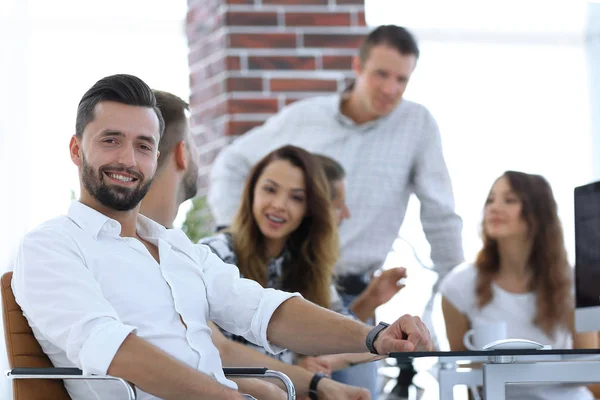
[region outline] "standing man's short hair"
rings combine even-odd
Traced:
[[[335,187],[334,182],[340,181],[345,179],[346,175],[345,171],[341,164],[332,158],[324,155],[315,153],[314,155],[319,161],[324,170],[330,189],[332,199],[336,198],[338,194]]]
[[[416,41],[413,35],[405,28],[394,25],[382,25],[370,32],[366,37],[359,48],[359,58],[363,64],[368,59],[370,51],[372,48],[378,45],[386,45],[396,49],[401,55],[415,55],[418,60],[419,54],[419,49]]]
[[[164,120],[165,127],[164,134],[159,143],[159,149],[161,156],[158,160],[158,164],[157,169],[161,167],[167,159],[166,155],[168,155],[178,142],[183,140],[187,140],[186,135],[188,126],[186,110],[189,110],[189,104],[177,96],[164,91],[154,90],[154,94],[156,98],[157,106]]]
[[[161,138],[164,131],[164,121],[160,112],[157,106],[156,99],[153,92],[147,84],[139,78],[132,75],[122,74],[118,74],[103,78],[97,82],[84,94],[79,103],[77,111],[76,122],[76,137],[81,138],[87,125],[94,120],[94,109],[97,104],[104,101],[110,101],[128,105],[152,108],[155,112],[159,121],[159,134]]]

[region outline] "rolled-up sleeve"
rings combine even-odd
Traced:
[[[421,211],[420,215],[423,229],[431,246],[431,256],[441,280],[450,270],[464,260],[462,245],[462,219],[455,211],[455,205],[453,191],[450,176],[444,159],[441,138],[436,122],[427,111],[424,115],[423,128],[424,133],[413,173],[413,182],[414,190],[421,204]]]
[[[233,334],[242,336],[249,341],[264,348],[271,353],[276,354],[284,349],[270,343],[267,338],[267,329],[272,316],[276,309],[285,301],[293,297],[302,297],[297,293],[290,293],[272,289],[265,289],[253,280],[241,278],[237,266],[225,263],[218,257],[205,245],[199,244],[197,248],[201,258],[201,265],[204,275],[210,311],[210,319],[224,329]]]
[[[85,374],[106,374],[114,357],[125,338],[130,334],[135,332],[135,328],[122,323],[113,307],[105,299],[99,286],[87,267],[84,259],[75,242],[65,234],[51,230],[37,230],[27,234],[20,246],[17,256],[13,276],[12,287],[17,301],[35,332],[52,345],[64,351],[68,359]]]

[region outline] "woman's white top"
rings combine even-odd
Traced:
[[[445,278],[441,284],[440,290],[445,299],[453,305],[457,310],[468,318],[471,324],[480,321],[505,321],[507,325],[507,337],[532,340],[546,345],[550,345],[555,349],[572,349],[572,336],[568,328],[558,327],[552,339],[533,323],[536,312],[536,293],[510,293],[492,282],[492,300],[482,308],[478,308],[475,291],[477,275],[477,271],[474,263],[464,263],[453,269]],[[530,385],[508,385],[506,391],[507,399],[532,400],[583,400],[594,399],[591,393],[585,386],[566,384],[534,384]]]

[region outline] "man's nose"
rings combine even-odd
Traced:
[[[119,154],[119,158],[118,162],[127,166],[128,167],[133,167],[136,165],[135,154],[135,149],[131,146],[123,146],[120,151]]]
[[[394,80],[387,80],[382,86],[382,90],[385,95],[390,97],[394,97],[398,92],[400,89],[398,83]]]

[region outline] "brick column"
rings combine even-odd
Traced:
[[[233,138],[262,123],[266,118],[292,102],[304,97],[342,90],[351,75],[351,59],[368,29],[365,25],[364,0],[188,0],[187,32],[189,45],[192,127],[200,150],[201,188],[206,189],[206,174],[219,149]]]

